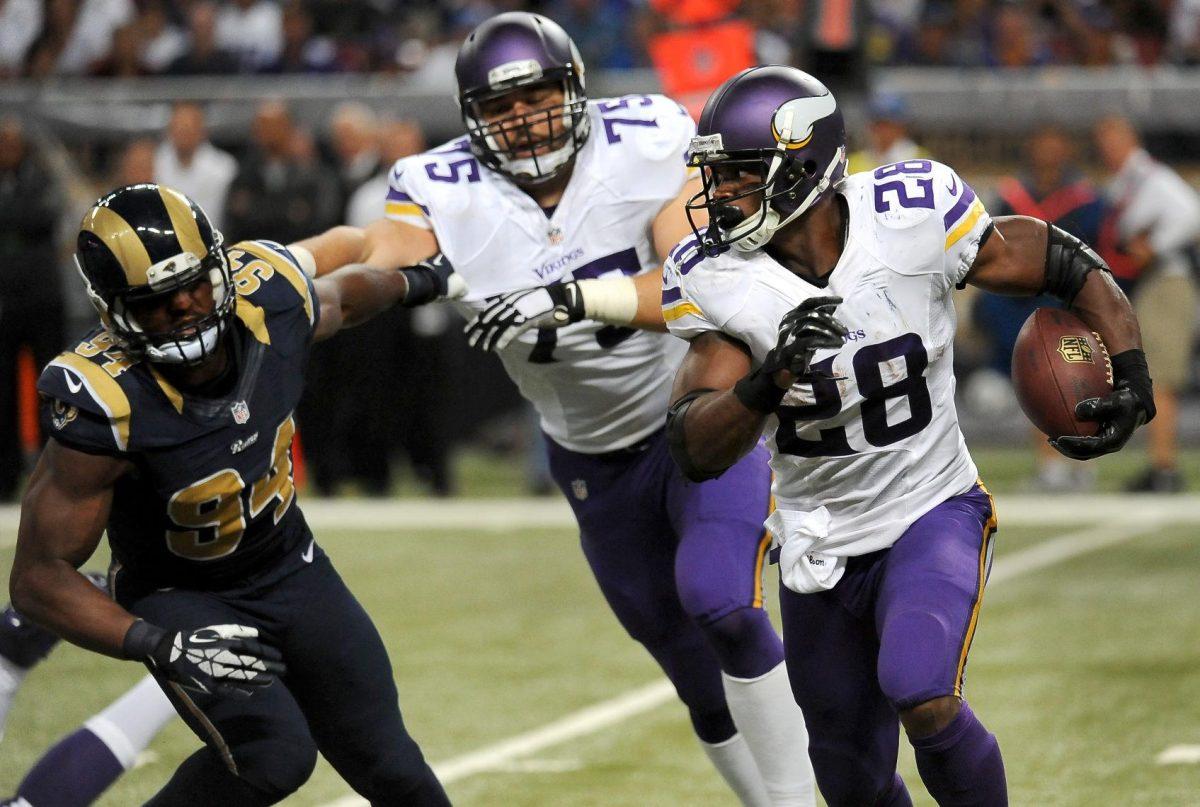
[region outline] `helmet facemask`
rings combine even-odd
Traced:
[[[687,202],[685,208],[691,228],[710,257],[729,248],[748,253],[766,246],[777,231],[801,216],[826,195],[845,173],[846,155],[844,146],[838,149],[827,165],[819,167],[811,158],[801,163],[783,139],[775,148],[763,149],[724,150],[720,133],[693,138],[689,151],[689,165],[701,170],[702,189]],[[721,177],[734,170],[748,171],[762,178],[759,183],[733,197],[716,197],[714,193]],[[745,216],[730,202],[754,196],[759,200],[759,209]],[[702,209],[707,211],[709,222],[702,234],[693,214]]]
[[[582,81],[572,66],[543,71],[533,62],[529,62],[517,78],[503,80],[483,91],[463,93],[459,101],[474,153],[484,165],[521,184],[540,184],[562,174],[586,141],[590,127]],[[482,112],[487,103],[517,90],[549,84],[562,88],[563,103],[550,108],[488,121]],[[549,140],[534,137],[535,126],[551,132]],[[530,153],[531,147],[539,149],[547,145],[549,149],[544,154]]]
[[[94,288],[76,257],[76,265],[84,279],[89,298],[100,314],[103,324],[124,351],[137,358],[144,358],[153,363],[177,365],[197,365],[213,356],[232,319],[236,298],[233,288],[230,269],[220,233],[213,231],[214,245],[203,259],[190,252],[184,252],[150,266],[147,271],[148,284],[106,294]],[[198,321],[158,334],[147,333],[129,305],[164,298],[205,279],[212,284],[213,310]]]

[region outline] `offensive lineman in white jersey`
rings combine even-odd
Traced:
[[[460,103],[469,136],[397,163],[392,172],[385,219],[368,227],[372,247],[351,259],[383,266],[408,265],[440,252],[433,263],[452,266],[468,285],[467,311],[481,314],[469,327],[471,344],[498,352],[509,373],[538,410],[550,453],[552,474],[575,510],[585,555],[608,602],[627,631],[648,649],[675,686],[705,751],[744,804],[811,805],[816,800],[803,717],[790,695],[780,642],[762,606],[762,566],[768,542],[761,523],[769,511],[769,472],[765,448],[754,449],[720,480],[699,485],[686,481],[670,458],[663,425],[673,376],[686,346],[663,332],[658,268],[668,248],[690,230],[683,204],[699,187],[689,180],[684,157],[695,126],[681,106],[659,95],[587,101],[579,52],[560,26],[530,13],[504,13],[480,25],[464,42],[456,66]],[[405,303],[446,296],[445,282],[410,291]]]
[[[664,268],[663,307],[671,331],[692,343],[676,381],[668,425],[674,455],[691,479],[716,477],[768,434],[778,508],[766,522],[780,547],[781,605],[789,676],[808,723],[818,784],[829,805],[911,805],[896,768],[899,720],[914,747],[920,775],[940,805],[1006,805],[1006,779],[998,743],[961,698],[962,679],[987,574],[996,515],[959,431],[954,405],[952,290],[964,282],[1011,295],[1055,294],[1102,336],[1112,354],[1115,392],[1080,403],[1077,415],[1102,423],[1098,437],[1063,437],[1054,446],[1080,460],[1117,450],[1155,411],[1134,313],[1098,256],[1075,238],[1034,218],[991,219],[970,188],[948,167],[925,160],[908,161],[845,177],[845,135],[839,106],[823,84],[795,68],[768,66],[743,71],[716,90],[702,114],[689,162],[703,170],[704,190],[688,205],[714,224],[675,247]]]

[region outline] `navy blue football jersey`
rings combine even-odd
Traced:
[[[75,450],[126,457],[135,468],[116,483],[107,532],[115,562],[134,577],[157,586],[218,587],[253,576],[310,538],[309,530],[295,501],[291,448],[295,427],[293,413],[302,393],[305,367],[319,308],[313,285],[284,247],[267,241],[244,241],[228,249],[236,298],[234,334],[239,375],[231,393],[220,399],[201,398],[176,389],[151,362],[131,360],[104,329],[97,329],[75,348],[59,355],[45,367],[38,382],[44,432]]]

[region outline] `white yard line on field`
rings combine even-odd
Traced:
[[[432,766],[443,783],[452,783],[483,772],[502,770],[515,759],[612,726],[673,700],[674,692],[670,683],[664,679],[567,715],[547,725]],[[1190,519],[1163,518],[1158,512],[1153,519],[1144,516],[1135,523],[1110,524],[1067,533],[994,561],[989,578],[989,587],[1097,550],[1130,540],[1138,536],[1157,529],[1172,520],[1196,520],[1200,513],[1193,511]],[[329,803],[322,807],[361,807],[368,803],[354,794]],[[1003,510],[1003,501],[997,508]]]
[[[594,733],[669,702],[676,696],[670,682],[664,679],[578,711],[532,731],[524,733],[472,752],[433,765],[434,772],[445,785],[483,772],[506,768],[517,758],[583,736]],[[329,803],[323,807],[358,807],[369,803],[355,795],[350,795]]]
[[[533,528],[575,528],[575,522],[566,499],[556,496],[548,498],[479,499],[326,500],[322,499],[304,499],[302,506],[307,521],[319,535],[321,530],[388,531],[399,529],[456,530],[472,533],[490,533]],[[1200,495],[1192,494],[1167,497],[1108,494],[1046,496],[1024,495],[1002,495],[997,498],[1001,527],[1050,526],[1071,526],[1086,523],[1129,525],[1142,522],[1148,517],[1161,521],[1200,521]],[[13,547],[20,509],[14,505],[0,506],[0,549]]]
[[[1191,765],[1200,764],[1200,745],[1176,745],[1165,748],[1155,759],[1156,764],[1161,766],[1186,764]]]

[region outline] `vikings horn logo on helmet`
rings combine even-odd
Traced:
[[[772,119],[772,133],[776,140],[789,150],[800,149],[808,145],[812,138],[816,122],[834,113],[837,109],[836,101],[831,93],[819,96],[799,98],[787,101],[776,111]]]

